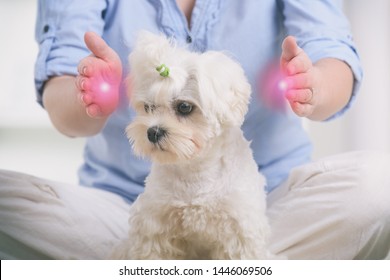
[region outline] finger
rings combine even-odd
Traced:
[[[286,82],[288,89],[309,89],[313,87],[313,75],[309,72],[304,72],[306,73],[302,73],[291,76],[286,77],[284,81]]]
[[[87,93],[83,94],[82,99],[82,100],[85,105],[89,105],[93,103],[94,99],[92,94]]]
[[[87,115],[91,117],[92,118],[100,118],[102,115],[102,113],[99,106],[93,103],[94,104],[90,104],[86,109],[86,111]]]
[[[310,104],[304,104],[297,102],[290,102],[291,109],[292,109],[294,113],[300,117],[306,117],[310,116],[313,112],[314,108],[314,106]]]
[[[84,58],[79,62],[77,69],[80,75],[82,75],[88,77],[95,75],[96,68],[95,66],[97,62],[97,58],[93,56],[89,56]]]
[[[300,89],[296,90],[294,89],[292,90],[288,90],[285,95],[288,100],[288,101],[293,102],[305,103],[309,103],[312,101],[313,97],[313,91],[310,89]]]
[[[84,38],[84,40],[88,48],[95,56],[104,60],[107,62],[110,62],[114,60],[118,60],[119,59],[117,55],[107,44],[99,35],[93,32],[86,32]]]
[[[84,88],[84,77],[85,76],[77,75],[75,80],[75,84],[77,88],[79,91],[83,91],[84,90],[83,86]]]
[[[290,61],[286,63],[285,68],[287,75],[293,75],[306,72],[312,67],[312,63],[310,59],[305,52],[301,51],[297,56],[293,57]]]
[[[87,92],[91,90],[92,83],[91,82],[90,78],[85,77],[81,75],[77,75],[79,76],[76,76],[76,81],[75,79],[76,86],[80,91],[84,91]]]
[[[83,94],[84,93],[81,92],[77,93],[77,99],[79,103],[80,104],[84,106],[86,105],[83,100]]]
[[[85,92],[79,92],[77,98],[78,102],[85,107],[88,106],[93,103],[93,97],[89,94]]]

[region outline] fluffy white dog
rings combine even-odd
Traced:
[[[267,239],[269,228],[265,214],[266,207],[264,187],[265,179],[258,171],[258,167],[253,158],[249,143],[244,138],[240,127],[244,120],[250,96],[251,90],[241,66],[220,52],[193,53],[175,46],[174,42],[163,37],[146,33],[141,35],[130,57],[132,88],[131,102],[138,115],[126,130],[135,153],[141,156],[151,158],[153,162],[151,172],[146,180],[145,190],[132,205],[129,221],[129,238],[115,250],[114,258],[137,259],[264,259],[270,257],[267,250]]]

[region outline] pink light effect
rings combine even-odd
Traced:
[[[270,63],[264,72],[260,74],[258,82],[258,87],[259,97],[266,107],[270,108],[272,110],[283,113],[286,113],[288,107],[287,106],[288,103],[285,96],[289,86],[287,81],[286,76],[281,70],[278,62],[273,62],[275,63]]]
[[[109,92],[111,87],[110,86],[107,82],[102,82],[100,85],[100,92],[103,93],[107,93]]]
[[[112,113],[117,107],[119,99],[119,85],[111,84],[105,80],[101,77],[95,77],[93,81],[92,88],[92,92],[94,93],[93,100],[95,104],[99,106],[101,111],[104,115]]]

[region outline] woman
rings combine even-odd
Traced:
[[[144,30],[167,35],[194,51],[219,50],[226,51],[242,65],[253,89],[252,100],[243,128],[246,138],[252,142],[251,147],[260,170],[267,177],[268,213],[272,229],[271,248],[273,253],[293,259],[330,259],[383,258],[389,253],[390,217],[390,178],[384,168],[389,165],[389,156],[360,152],[340,155],[314,162],[310,162],[311,144],[302,126],[300,116],[314,120],[325,120],[337,117],[347,110],[356,96],[362,77],[362,71],[348,25],[338,2],[330,0],[318,1],[269,0],[265,1],[154,0],[146,1],[45,1],[40,2],[36,33],[40,48],[35,71],[38,102],[46,109],[53,124],[63,134],[73,137],[88,137],[84,155],[85,161],[79,172],[80,184],[91,188],[74,187],[14,173],[0,173],[0,213],[6,216],[1,222],[3,255],[10,258],[67,258],[96,259],[105,258],[116,243],[127,234],[127,210],[143,188],[143,181],[149,170],[149,163],[134,157],[123,131],[134,115],[128,104],[124,79],[132,70],[128,68],[127,57],[132,50],[138,31]],[[273,101],[273,95],[265,90],[276,61],[280,62],[283,77],[282,90],[276,90],[288,103],[294,115],[286,113],[283,103]],[[110,98],[99,98],[102,90],[95,87],[96,78],[104,81]],[[30,213],[28,218],[18,215],[22,210]]]

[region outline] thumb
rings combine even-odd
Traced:
[[[84,36],[84,40],[88,48],[95,56],[104,60],[107,62],[110,62],[118,60],[119,58],[115,51],[109,47],[105,41],[97,34],[93,32],[86,32]]]
[[[282,63],[284,62],[288,62],[293,58],[299,54],[302,50],[297,44],[297,43],[294,37],[293,36],[289,36],[285,38],[282,44],[282,52],[281,59]]]

